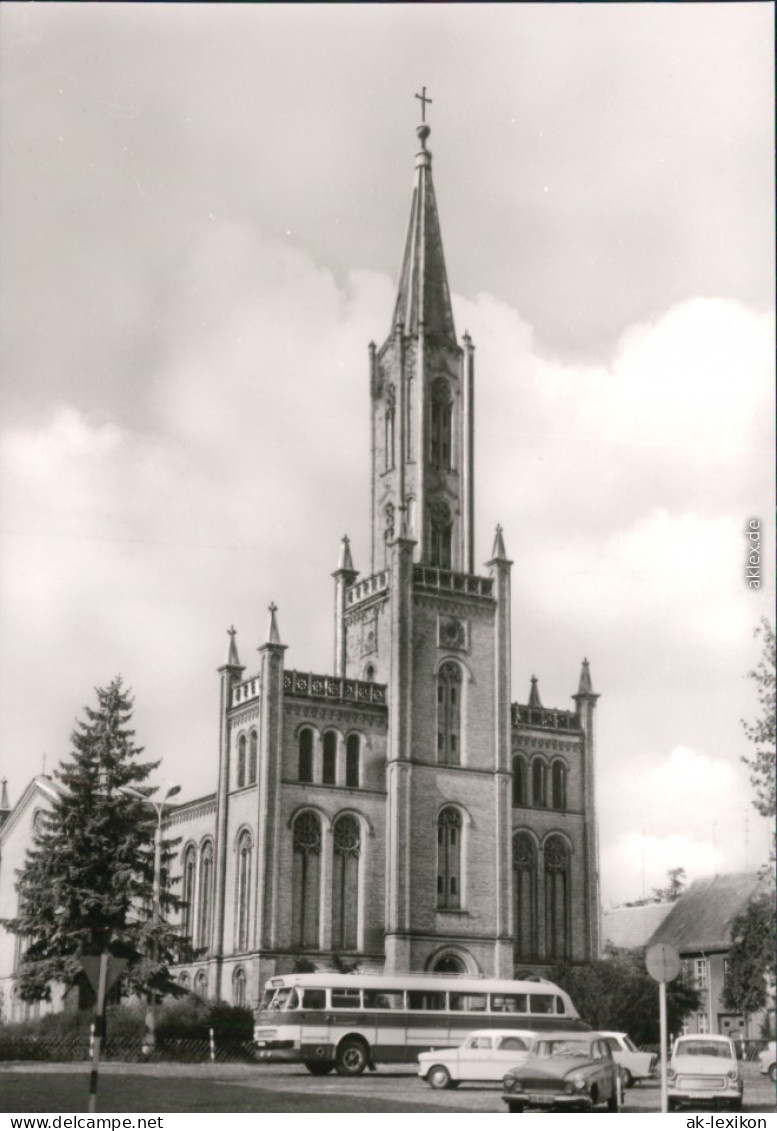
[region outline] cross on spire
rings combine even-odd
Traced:
[[[421,94],[417,93],[413,96],[420,100],[422,107],[422,122],[425,122],[425,107],[427,103],[431,104],[433,100],[426,97],[426,87],[423,85]]]
[[[273,614],[277,611],[278,607],[273,600],[268,607],[268,610]]]

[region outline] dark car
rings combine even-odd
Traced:
[[[546,1034],[534,1041],[527,1058],[504,1077],[502,1098],[510,1112],[523,1112],[527,1106],[551,1110],[579,1110],[589,1112],[601,1104],[613,1113],[619,1110],[618,1082],[619,1070],[605,1038],[596,1032],[580,1033],[559,1032]]]

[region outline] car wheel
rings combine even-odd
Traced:
[[[772,1082],[777,1083],[777,1063],[772,1063],[769,1068],[768,1074]]]
[[[317,1076],[322,1076],[327,1074],[332,1071],[334,1067],[334,1063],[326,1061],[316,1060],[314,1061],[305,1061],[305,1066],[310,1073]]]
[[[359,1038],[351,1037],[343,1040],[338,1048],[335,1067],[338,1074],[345,1076],[355,1076],[364,1072],[368,1063],[368,1051],[363,1041]]]
[[[437,1065],[433,1066],[429,1071],[426,1078],[429,1085],[435,1089],[445,1089],[451,1087],[451,1077],[449,1071],[442,1065]]]
[[[623,1070],[623,1086],[625,1090],[632,1087],[634,1083],[634,1079],[630,1071],[627,1068]]]
[[[507,1106],[508,1112],[513,1113],[524,1113],[524,1104],[517,1101],[511,1101],[507,1101]]]
[[[729,1105],[731,1111],[741,1111],[743,1104],[743,1096],[738,1098],[731,1101]]]

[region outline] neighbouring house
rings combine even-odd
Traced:
[[[699,1011],[687,1020],[687,1031],[701,1033],[710,1032],[739,1037],[759,1037],[768,1012],[772,1015],[772,1032],[774,1023],[774,991],[768,1009],[747,1018],[725,1009],[722,998],[727,959],[731,946],[731,923],[746,907],[749,901],[766,889],[766,882],[756,873],[736,873],[697,880],[670,908],[668,912],[647,941],[647,946],[665,942],[675,947],[692,982],[701,995]]]
[[[603,947],[611,946],[621,949],[633,949],[644,947],[674,906],[674,902],[661,902],[613,908],[602,913],[601,939]]]

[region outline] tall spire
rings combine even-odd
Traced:
[[[9,810],[10,808],[7,786],[7,779],[3,778],[0,782],[0,812]]]
[[[582,666],[577,694],[574,698],[587,696],[597,698],[599,697],[593,691],[592,682],[590,672],[589,662],[586,657],[583,661]]]
[[[528,707],[539,708],[542,706],[538,689],[538,681],[536,676],[531,676],[531,684]]]
[[[227,631],[229,637],[228,654],[225,666],[240,667],[240,663],[236,643],[236,629],[232,625]]]
[[[281,641],[276,618],[277,607],[273,601],[268,608],[270,614],[270,622],[268,632],[268,638],[267,643],[275,645],[281,644]]]
[[[431,170],[431,152],[425,147],[431,129],[425,121],[425,105],[432,101],[426,97],[424,86],[422,95],[415,95],[421,100],[423,121],[415,130],[422,146],[416,155],[414,184],[410,219],[401,269],[394,318],[394,327],[401,323],[407,335],[417,335],[421,326],[427,334],[456,343],[456,338]]]

